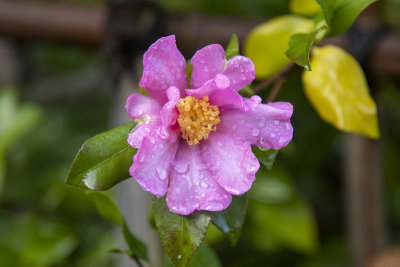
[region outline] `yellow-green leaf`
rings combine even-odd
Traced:
[[[255,65],[256,75],[258,79],[268,78],[283,68],[290,60],[286,57],[285,52],[289,47],[289,39],[292,34],[299,33],[306,33],[312,31],[314,28],[314,24],[312,20],[294,15],[286,15],[284,16],[276,17],[256,27],[250,34],[245,42],[244,51],[245,55],[251,59]]]
[[[312,71],[303,71],[303,77],[304,89],[307,96],[311,103],[317,111],[321,118],[343,131],[355,133],[367,136],[371,138],[379,138],[379,131],[377,117],[377,111],[375,103],[369,94],[369,90],[362,69],[354,58],[342,49],[332,45],[328,45],[320,48],[314,48],[311,61]]]
[[[314,0],[290,0],[289,5],[289,9],[291,13],[302,15],[310,16],[322,11],[318,3]]]

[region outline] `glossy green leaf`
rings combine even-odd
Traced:
[[[309,16],[314,15],[319,12],[321,12],[321,8],[315,0],[290,0],[289,4],[289,8],[290,12],[296,14]]]
[[[376,104],[371,97],[369,91],[362,69],[354,58],[346,52],[340,48],[332,45],[328,45],[320,48],[314,48],[311,64],[313,71],[303,73],[303,82],[306,95],[315,109],[316,109],[321,118],[341,130],[364,135],[373,138],[379,138],[379,133]]]
[[[247,198],[247,194],[239,196],[233,196],[232,202],[228,208],[224,210],[217,212],[212,212],[212,220],[213,224],[219,228],[226,236],[230,242],[232,246],[236,244],[240,237],[247,210],[247,205],[248,201]]]
[[[286,15],[284,16],[276,17],[256,27],[250,34],[246,40],[244,48],[245,55],[251,59],[255,66],[256,74],[256,78],[260,79],[267,78],[273,75],[283,68],[289,63],[289,59],[286,57],[285,52],[289,47],[289,40],[290,36],[296,33],[305,33],[314,30],[314,25],[313,20],[294,15]]]
[[[256,146],[252,146],[252,150],[253,154],[257,157],[260,163],[264,165],[268,170],[272,169],[275,159],[279,151],[279,150],[268,149],[268,150]]]
[[[91,199],[95,205],[96,208],[99,214],[104,218],[109,221],[118,225],[122,225],[123,218],[116,204],[109,196],[104,193],[98,192],[88,191],[87,194]]]
[[[135,258],[142,259],[148,261],[147,247],[144,243],[131,233],[131,232],[125,221],[126,220],[123,220],[122,225],[122,231],[124,238],[125,241],[129,248],[129,250],[130,256]]]
[[[286,52],[287,57],[289,58],[297,64],[301,66],[310,71],[311,71],[311,68],[309,59],[309,55],[316,36],[317,35],[317,31],[312,31],[314,32],[303,34],[296,34],[291,36],[289,40],[289,48]]]
[[[324,14],[325,19],[329,28],[329,36],[333,36],[341,34],[345,32],[353,23],[356,18],[367,6],[376,1],[377,0],[316,0],[321,7]]]
[[[190,267],[205,267],[203,266],[212,267],[222,267],[222,265],[219,259],[217,254],[212,247],[207,244],[207,243],[203,242],[193,256],[191,260],[187,266]],[[167,258],[167,261],[165,265],[168,267],[173,267],[175,266],[169,258]]]
[[[130,177],[128,170],[132,163],[133,156],[137,150],[128,145],[127,140],[128,134],[135,125],[134,121],[95,136],[89,139],[84,143],[73,162],[66,181],[69,184],[91,190],[106,190],[118,183]]]
[[[226,58],[229,59],[232,57],[239,55],[239,43],[238,38],[236,34],[233,34],[227,47],[225,54],[226,54]]]
[[[165,198],[157,198],[153,197],[153,206],[155,222],[163,245],[172,262],[177,266],[186,266],[197,249],[198,249],[204,238],[211,218],[206,212],[195,212],[189,215],[184,216],[170,212],[166,204]]]

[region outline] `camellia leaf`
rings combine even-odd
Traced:
[[[135,236],[133,235],[129,229],[129,228],[126,223],[123,219],[122,226],[122,234],[123,232],[124,239],[128,246],[130,250],[129,252],[131,257],[142,259],[146,261],[150,260],[148,259],[147,248],[145,244]]]
[[[117,249],[115,249],[111,252],[116,253],[125,253],[134,258],[139,259],[143,259],[148,261],[147,248],[144,243],[132,234],[116,204],[107,194],[100,192],[87,192],[88,195],[94,203],[99,214],[104,218],[112,223],[119,225],[122,229],[122,233],[125,241],[129,247],[128,251]]]
[[[156,225],[158,231],[163,245],[173,263],[177,266],[186,266],[192,257],[194,253],[199,247],[203,240],[207,231],[210,220],[208,213],[202,212],[195,212],[189,215],[184,216],[170,212],[166,204],[165,198],[159,198],[153,197],[153,208]]]
[[[130,177],[128,170],[132,163],[132,159],[137,149],[131,147],[127,142],[128,135],[131,129],[135,126],[135,122],[131,122],[95,136],[89,139],[84,143],[73,162],[67,177],[66,182],[69,184],[91,190],[106,190],[118,183]]]
[[[109,196],[104,193],[91,191],[88,191],[87,194],[90,197],[94,204],[99,214],[104,218],[109,221],[118,225],[122,225],[123,218],[116,204]]]
[[[319,12],[321,12],[321,8],[315,0],[290,0],[289,4],[289,8],[290,12],[296,14],[309,16],[314,15]]]
[[[369,93],[368,86],[361,68],[355,59],[342,49],[332,45],[328,45],[321,48],[314,48],[311,64],[313,71],[309,72],[307,71],[303,72],[303,81],[305,93],[313,106],[317,111],[321,118],[341,130],[364,135],[373,138],[378,138],[379,134],[376,105]]]
[[[265,150],[264,148],[260,148],[256,146],[252,146],[252,151],[255,156],[256,156],[260,163],[264,165],[268,170],[271,170],[274,163],[276,157],[279,151],[280,150],[275,150],[271,149]]]
[[[314,30],[314,24],[312,20],[294,15],[286,15],[284,16],[276,17],[256,27],[249,35],[245,43],[244,49],[245,55],[251,59],[255,65],[256,75],[257,79],[268,78],[283,68],[289,63],[289,59],[286,57],[285,52],[289,47],[288,43],[290,36],[296,33],[305,33]]]
[[[212,212],[212,220],[213,224],[221,230],[226,236],[230,242],[233,247],[236,244],[240,237],[247,210],[247,202],[248,204],[247,194],[239,196],[233,196],[232,202],[228,208],[224,210],[217,212]]]
[[[316,0],[321,7],[324,14],[325,19],[330,30],[328,37],[338,35],[345,32],[353,23],[356,18],[367,6],[376,1],[377,0]]]
[[[286,52],[287,57],[294,61],[297,64],[301,66],[310,71],[311,69],[310,63],[309,60],[309,54],[314,41],[318,31],[314,31],[309,33],[303,34],[296,34],[291,36],[289,40],[289,48]]]
[[[226,54],[227,59],[231,59],[229,58],[239,55],[239,45],[238,38],[236,34],[233,34],[227,47],[226,51],[225,55]]]

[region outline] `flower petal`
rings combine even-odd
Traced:
[[[215,180],[212,172],[208,170],[201,157],[199,145],[189,146],[186,142],[182,141],[180,145],[176,156],[176,160],[171,170],[170,183],[166,199],[169,209],[173,212],[185,215],[189,214],[196,210],[220,211],[228,207],[231,202],[231,195],[221,188]]]
[[[243,194],[249,190],[255,178],[255,174],[258,170],[260,166],[258,161],[252,152],[250,144],[244,142],[228,134],[219,133],[217,128],[217,132],[211,134],[207,140],[202,143],[202,158],[208,165],[211,170],[215,173],[215,177],[218,183],[228,192],[235,195]]]
[[[167,191],[168,183],[168,175],[170,171],[170,163],[174,159],[179,142],[175,142],[171,143],[160,138],[146,137],[143,140],[139,149],[134,157],[133,163],[129,171],[131,176],[133,176],[142,188],[158,197],[164,196]]]
[[[153,98],[139,94],[133,94],[128,97],[125,107],[130,117],[134,119],[143,118],[143,116],[147,115],[151,115],[158,114],[161,109],[161,106]]]
[[[217,127],[217,132],[230,133],[238,137],[242,140],[261,147],[279,149],[287,145],[292,138],[293,130],[290,120],[293,111],[293,107],[290,103],[284,102],[275,102],[277,103],[261,104],[257,105],[252,112],[244,113],[241,111],[236,109],[232,109],[221,112],[221,122]]]
[[[238,91],[242,89],[253,81],[255,77],[255,71],[253,62],[249,58],[242,56],[235,56],[229,60],[225,68],[222,73],[227,76],[231,80],[231,84],[230,88],[234,90]]]
[[[168,98],[168,102],[165,103],[161,110],[160,115],[163,126],[167,127],[175,124],[177,119],[179,115],[179,113],[176,107],[176,106],[179,101],[180,97],[180,93],[178,88],[174,86],[169,87],[166,92]]]
[[[215,44],[211,44],[197,51],[190,61],[193,67],[190,86],[192,88],[198,88],[204,85],[208,81],[212,79],[219,73],[221,73],[223,66],[225,56],[225,52],[221,45]]]
[[[227,89],[229,87],[230,83],[229,79],[224,75],[222,74],[217,74],[215,77],[210,80],[209,80],[199,88],[195,89],[186,89],[186,94],[191,96],[195,96],[199,99],[200,99],[204,96],[209,95],[216,91]]]
[[[187,85],[187,77],[185,72],[186,62],[184,58],[177,48],[174,34],[173,35],[161,38],[154,43],[150,47],[144,55],[143,61],[144,71],[140,82],[140,86],[144,87],[151,96],[157,100],[160,104],[164,104],[168,100],[165,91],[171,86],[175,86],[181,90],[182,96]]]

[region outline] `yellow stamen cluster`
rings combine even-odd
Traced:
[[[207,139],[211,131],[216,131],[216,125],[220,123],[220,119],[219,116],[220,112],[217,106],[210,104],[208,96],[204,96],[202,100],[200,100],[193,96],[188,96],[184,98],[181,98],[176,106],[180,114],[178,118],[178,122],[180,126],[182,134],[182,138],[186,140],[189,145],[194,145],[199,144],[200,141],[204,139],[205,140]]]

